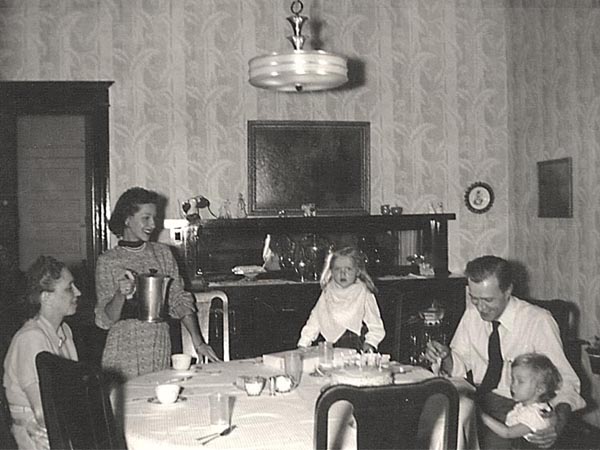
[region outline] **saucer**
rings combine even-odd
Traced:
[[[180,395],[176,401],[172,403],[166,404],[160,403],[156,397],[152,397],[147,399],[148,403],[150,403],[165,406],[173,405],[174,404],[187,401],[187,397],[183,396]]]
[[[172,369],[172,370],[177,376],[181,376],[182,377],[195,375],[197,373],[196,371],[187,369],[188,370],[182,370]]]

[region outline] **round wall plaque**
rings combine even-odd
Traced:
[[[475,182],[466,189],[464,197],[467,208],[472,212],[478,214],[484,213],[490,210],[494,202],[494,192],[489,184],[482,182]]]

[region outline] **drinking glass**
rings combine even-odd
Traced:
[[[324,341],[318,343],[318,349],[319,359],[318,363],[320,369],[328,370],[332,368],[333,364],[334,355],[333,344],[330,342]]]
[[[210,416],[210,421],[211,425],[225,425],[229,426],[231,423],[231,399],[229,395],[221,393],[214,393],[209,396]]]
[[[293,351],[285,355],[284,363],[284,367],[286,375],[292,379],[293,384],[293,388],[297,387],[300,382],[303,370],[303,363],[302,356],[299,352]]]

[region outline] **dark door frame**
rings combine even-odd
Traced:
[[[17,145],[16,120],[19,115],[34,114],[77,114],[86,116],[86,164],[87,246],[88,274],[93,281],[97,257],[108,248],[109,239],[107,218],[109,205],[108,193],[109,173],[109,89],[113,81],[8,81],[0,83],[0,115],[7,121],[13,120],[15,125],[0,132],[0,146],[6,147],[1,153],[9,154],[11,147],[16,152]],[[18,236],[18,214],[16,161],[4,161],[0,166],[0,210],[13,215],[15,221],[11,224],[0,223],[5,226],[0,227],[0,244],[4,245],[18,256],[18,243],[12,236]]]

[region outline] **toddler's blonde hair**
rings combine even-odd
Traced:
[[[361,251],[354,247],[349,246],[333,252],[327,256],[321,276],[320,281],[321,288],[324,289],[333,277],[331,268],[336,259],[340,257],[350,257],[354,265],[358,272],[357,278],[364,282],[368,289],[373,293],[377,293],[377,289],[370,275],[367,273],[365,261],[365,256]]]
[[[544,391],[539,397],[540,402],[547,402],[556,396],[556,391],[559,389],[562,382],[562,378],[557,368],[548,357],[543,354],[537,353],[526,353],[518,356],[513,362],[511,366],[512,369],[520,366],[529,368],[533,372],[537,379],[537,384],[543,386]]]

